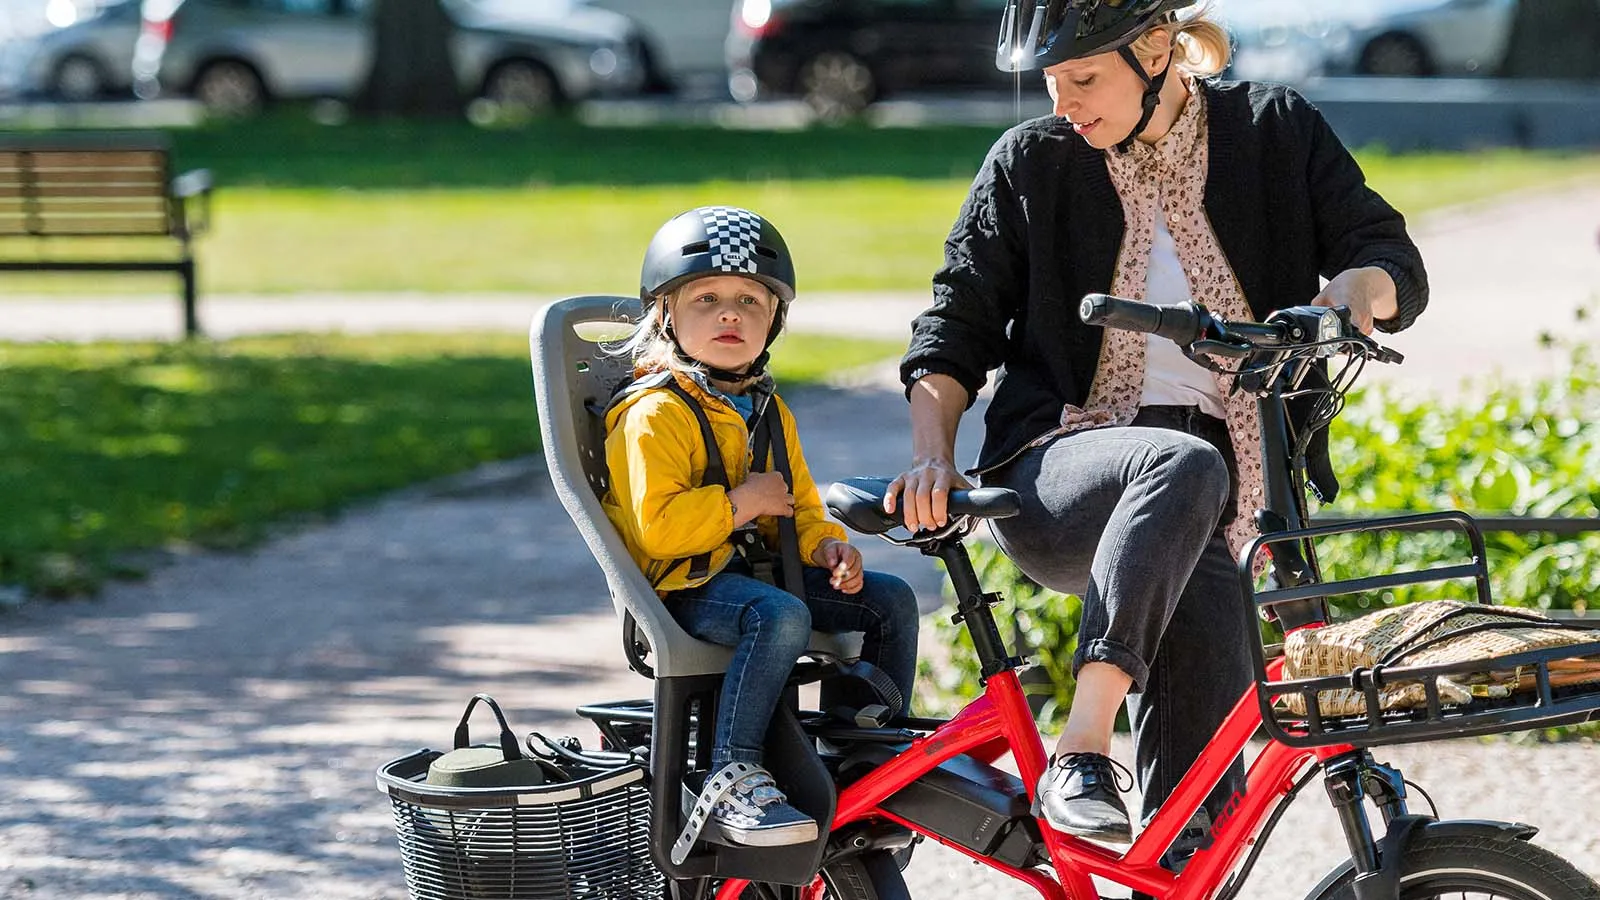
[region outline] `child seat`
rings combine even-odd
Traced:
[[[658,866],[672,878],[735,877],[790,884],[806,884],[819,867],[828,832],[823,826],[816,841],[793,846],[768,848],[704,847],[681,864],[672,864],[667,852],[681,827],[682,778],[686,770],[705,767],[710,750],[715,697],[733,650],[695,639],[679,626],[633,560],[599,503],[608,485],[603,414],[617,386],[632,380],[631,360],[607,353],[604,345],[628,336],[642,311],[638,298],[596,295],[571,297],[547,305],[537,313],[530,329],[530,346],[539,422],[550,478],[558,496],[605,575],[615,610],[624,627],[624,650],[632,669],[654,680],[651,768],[652,850]],[[796,718],[792,702],[775,711],[766,739],[767,767],[778,774],[791,803],[825,825],[832,820],[835,797],[832,782]],[[846,659],[859,657],[860,636],[813,633],[808,654]]]
[[[599,504],[608,484],[603,413],[616,387],[633,379],[630,359],[607,353],[602,345],[626,336],[642,310],[639,299],[614,296],[577,296],[552,303],[538,312],[530,331],[534,384],[545,457],[555,491],[606,576],[616,613],[626,626],[631,615],[636,634],[624,636],[631,668],[651,678],[724,673],[733,651],[692,638],[677,624],[633,560]],[[811,647],[816,654],[851,659],[859,655],[859,636],[813,633]],[[654,659],[645,666],[640,650],[648,651]]]

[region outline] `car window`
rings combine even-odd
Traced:
[[[350,14],[357,11],[358,0],[246,0],[247,7],[265,12],[282,13],[294,15],[319,16],[329,16]]]

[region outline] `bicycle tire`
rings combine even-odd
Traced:
[[[1535,844],[1483,835],[1431,835],[1418,834],[1408,846],[1401,867],[1399,900],[1414,900],[1445,895],[1492,896],[1515,900],[1600,900],[1600,885],[1559,856]],[[1354,900],[1354,870],[1348,870],[1308,900]]]

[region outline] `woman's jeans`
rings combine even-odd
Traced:
[[[1221,525],[1232,519],[1231,448],[1224,423],[1191,407],[1145,407],[1131,425],[1076,432],[1024,453],[1008,466],[983,478],[985,485],[1015,489],[1022,497],[1021,515],[991,522],[1001,547],[1027,576],[1050,589],[1081,596],[1084,610],[1073,671],[1092,661],[1112,663],[1134,679],[1128,703],[1136,744],[1136,766],[1143,796],[1143,819],[1148,821],[1202,751],[1253,678],[1247,643],[1257,635]],[[1204,805],[1213,817],[1244,784],[1242,764],[1238,760]]]
[[[804,566],[805,601],[751,576],[743,561],[737,558],[704,585],[672,593],[667,606],[688,633],[704,641],[736,648],[722,687],[710,770],[714,771],[731,761],[761,764],[765,732],[797,658],[808,648],[811,632],[864,632],[861,658],[886,672],[909,705],[915,673],[919,618],[915,593],[901,578],[867,570],[862,589],[852,596],[832,588],[828,569]]]

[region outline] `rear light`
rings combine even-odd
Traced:
[[[141,36],[151,41],[165,44],[169,42],[173,31],[173,18],[169,17],[158,21],[146,19],[143,23]]]
[[[736,8],[734,25],[740,31],[751,37],[759,37],[771,34],[779,23],[773,17],[772,0],[743,0]]]

